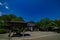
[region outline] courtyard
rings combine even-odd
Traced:
[[[18,37],[11,37],[10,40],[60,40],[60,33],[52,32],[45,32],[39,31],[36,31],[32,32],[24,32],[24,34],[30,34],[30,36],[26,36]],[[0,40],[9,40],[8,33],[4,34],[0,34]]]

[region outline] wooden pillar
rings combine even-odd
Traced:
[[[12,34],[11,30],[9,30],[9,34],[8,37],[9,35],[9,40],[11,39],[11,32]]]

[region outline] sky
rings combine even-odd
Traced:
[[[20,17],[24,18],[25,21],[31,21],[29,20],[34,21],[38,21],[43,18],[47,18],[45,17],[52,19],[56,20],[54,19],[60,19],[60,0],[0,0],[0,16],[1,14],[2,13],[7,14],[11,14],[12,13],[16,15],[16,16],[20,16]]]

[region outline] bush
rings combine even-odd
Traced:
[[[2,28],[1,30],[0,28],[0,34],[6,33],[7,31],[7,30]]]

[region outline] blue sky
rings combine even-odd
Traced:
[[[1,11],[6,14],[8,14],[12,13],[18,16],[19,16],[23,17],[25,21],[31,21],[29,20],[38,21],[43,18],[47,17],[51,19],[60,19],[60,0],[0,0],[0,2],[5,3],[7,3],[5,5],[1,6],[0,7],[0,11]],[[6,6],[6,8],[3,7]],[[8,8],[7,9],[7,7],[8,7]]]

